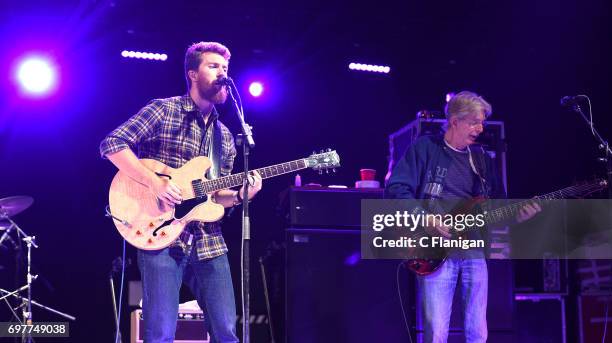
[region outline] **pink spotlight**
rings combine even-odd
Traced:
[[[16,78],[23,92],[35,96],[43,96],[51,92],[56,85],[57,77],[57,72],[52,62],[46,58],[31,56],[33,57],[28,57],[19,63],[16,73]]]
[[[249,93],[254,97],[258,97],[262,94],[264,89],[262,83],[258,82],[252,82],[249,87]]]

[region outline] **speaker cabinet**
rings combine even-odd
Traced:
[[[566,329],[565,300],[563,296],[550,294],[516,294],[517,328],[517,342],[528,343],[566,343]]]
[[[360,238],[358,230],[339,230],[315,228],[291,228],[286,231],[286,343],[338,342],[364,343],[379,342],[408,342],[409,340],[401,310],[396,279],[397,267],[401,261],[387,260],[360,260]],[[406,270],[401,270],[399,286],[404,296],[414,292],[407,292],[409,275]],[[410,320],[413,307],[407,301],[404,305]]]
[[[602,293],[598,294],[586,294],[580,295],[578,301],[580,325],[580,343],[601,342],[604,336],[605,331],[607,334],[606,342],[610,341],[610,333],[612,333],[612,321],[610,315],[612,304],[612,293]]]

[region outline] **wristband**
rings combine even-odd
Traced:
[[[235,196],[235,198],[233,202],[233,206],[238,206],[236,205],[242,204],[243,199],[242,198],[240,195],[241,195],[241,193],[240,191],[236,191]]]

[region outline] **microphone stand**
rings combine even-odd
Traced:
[[[243,182],[242,207],[242,216],[241,269],[242,312],[243,316],[242,330],[243,336],[242,343],[250,343],[250,287],[249,283],[250,273],[250,224],[249,211],[248,188],[249,182],[248,178],[249,174],[249,158],[250,150],[256,146],[252,136],[251,126],[246,123],[244,117],[244,113],[239,93],[232,79],[228,77],[228,82],[225,87],[234,106],[243,132],[237,136],[237,144],[243,147],[244,175]],[[236,98],[234,95],[235,90]]]
[[[612,186],[610,185],[612,182],[612,150],[608,142],[602,138],[598,132],[594,127],[592,122],[586,116],[578,104],[573,104],[571,107],[573,111],[579,114],[584,119],[587,124],[591,129],[593,135],[599,143],[598,148],[604,151],[604,157],[599,158],[598,161],[606,163],[606,168],[608,187],[608,199],[612,199]]]
[[[610,207],[608,211],[609,215],[608,221],[608,225],[612,225],[612,204],[609,203],[612,198],[612,185],[611,187],[612,179],[612,151],[609,145],[608,141],[604,140],[600,135],[593,125],[592,121],[588,119],[578,104],[574,103],[571,108],[572,110],[580,115],[591,129],[593,135],[599,143],[598,148],[604,151],[604,157],[597,158],[599,159],[597,160],[606,164],[606,168],[609,204],[607,205]],[[588,98],[587,96],[587,100],[590,101]]]

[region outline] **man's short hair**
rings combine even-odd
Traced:
[[[468,91],[461,91],[452,97],[447,103],[445,108],[445,112],[447,120],[454,116],[461,118],[473,113],[477,113],[483,111],[486,118],[490,116],[492,112],[492,107],[488,102],[476,93]]]
[[[188,71],[193,70],[197,70],[201,62],[201,54],[208,52],[216,53],[224,57],[226,61],[229,61],[231,54],[228,48],[221,43],[213,42],[199,42],[191,45],[186,51],[184,64],[186,81],[187,81],[188,91],[191,87],[191,81],[188,75]]]

